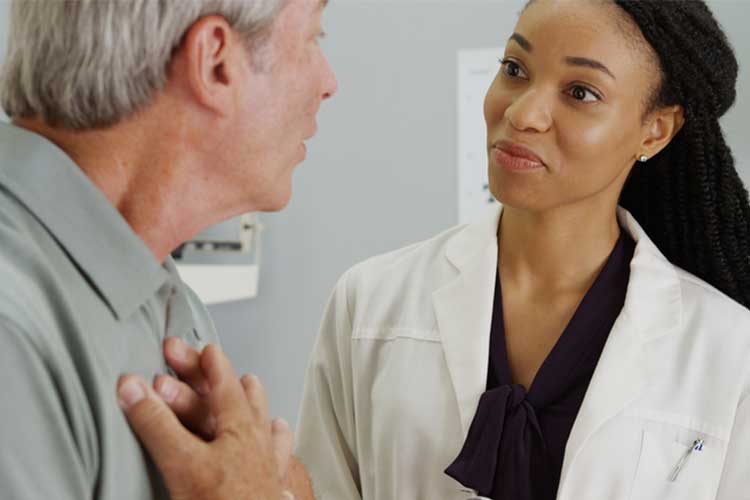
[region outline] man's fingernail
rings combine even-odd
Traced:
[[[140,383],[136,380],[131,379],[124,382],[118,389],[118,400],[121,407],[126,410],[143,399],[144,399],[146,394],[144,389]]]
[[[188,361],[188,356],[189,350],[187,345],[182,339],[175,337],[173,344],[172,354],[181,361]]]
[[[288,423],[285,419],[281,418],[277,418],[272,421],[272,430],[275,432],[285,432],[289,430],[290,430],[289,424]]]
[[[165,402],[170,403],[174,401],[178,393],[178,387],[176,383],[171,379],[165,377],[159,382],[157,390],[159,394]]]

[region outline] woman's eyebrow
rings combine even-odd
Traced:
[[[604,72],[613,79],[616,80],[614,75],[605,65],[598,61],[589,58],[569,56],[564,59],[566,64],[573,66],[586,67],[598,70]],[[510,36],[509,41],[515,41],[521,48],[530,53],[533,52],[533,46],[529,40],[517,33],[514,33]]]
[[[515,41],[525,50],[530,53],[533,51],[533,47],[531,43],[525,38],[521,35],[517,33],[514,33],[510,36],[509,41],[511,40]]]
[[[577,66],[581,66],[595,69],[601,71],[605,73],[613,79],[616,80],[616,78],[612,72],[603,64],[595,60],[587,58],[581,57],[566,57],[565,61],[568,65]]]

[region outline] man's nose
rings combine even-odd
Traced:
[[[331,97],[337,92],[338,88],[338,84],[337,79],[333,70],[327,58],[324,58],[323,71],[324,71],[323,86],[323,90],[322,99],[325,100]]]

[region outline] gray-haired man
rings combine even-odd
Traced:
[[[130,372],[149,379],[168,370],[160,350],[164,339],[171,335],[194,347],[215,341],[215,332],[204,307],[181,282],[170,259],[169,252],[207,226],[243,212],[281,209],[289,201],[292,170],[305,156],[304,140],[314,135],[318,105],[335,91],[336,81],[317,43],[323,0],[14,0],[11,9],[9,51],[0,82],[0,99],[13,124],[0,127],[0,375],[5,383],[0,405],[0,496],[16,500],[53,498],[57,500],[183,498],[204,493],[172,479],[166,466],[167,492],[120,410],[114,388],[121,373]],[[215,424],[216,444],[227,429],[225,415],[254,408],[253,418],[228,431],[243,444],[228,451],[244,462],[242,486],[256,498],[275,498],[283,489],[276,474],[272,428],[262,404],[262,390],[254,379],[218,378],[213,361],[226,359],[213,349],[206,350],[212,404],[222,407]],[[133,380],[122,380],[118,402],[127,408],[144,389]],[[147,419],[135,420],[135,429],[148,436]],[[215,492],[221,492],[220,469],[214,468]]]

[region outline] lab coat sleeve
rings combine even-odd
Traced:
[[[746,392],[738,407],[728,445],[724,466],[716,500],[734,500],[742,498],[746,498],[748,485],[750,485],[750,393]]]
[[[323,318],[321,329],[313,350],[308,368],[297,430],[297,443],[296,454],[310,474],[317,500],[354,500],[361,499],[359,468],[357,457],[351,348],[352,322],[347,294],[346,275],[339,282],[330,299]]]

